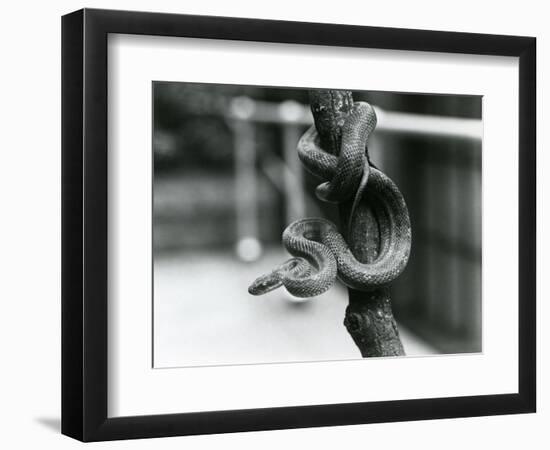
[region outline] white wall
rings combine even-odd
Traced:
[[[2,311],[0,318],[1,367],[0,376],[0,440],[3,448],[74,448],[77,442],[58,434],[60,385],[60,15],[84,6],[91,7],[282,19],[536,36],[538,40],[539,208],[539,228],[548,227],[547,208],[544,212],[542,199],[550,184],[543,177],[543,168],[550,163],[548,154],[541,151],[550,139],[542,104],[548,105],[548,80],[544,78],[550,67],[550,32],[543,2],[532,1],[483,3],[478,1],[462,0],[451,3],[438,1],[362,2],[350,1],[299,3],[295,0],[279,0],[275,2],[204,0],[193,2],[122,0],[107,2],[90,0],[86,2],[4,2],[1,15],[0,122],[2,156],[0,166],[2,217],[1,221]],[[294,448],[307,445],[329,448],[357,445],[366,448],[483,448],[546,448],[549,442],[550,398],[548,387],[539,383],[539,414],[530,415],[356,426],[163,439],[100,444],[96,447],[117,446],[121,448],[219,448]],[[545,345],[550,335],[549,327],[541,327],[549,318],[549,306],[539,301],[539,380],[548,379],[550,358]],[[549,268],[543,251],[550,250],[549,236],[539,233],[539,274]],[[542,299],[548,291],[548,277],[543,277],[538,290]]]

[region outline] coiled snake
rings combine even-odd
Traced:
[[[337,278],[350,288],[362,291],[368,291],[390,283],[402,273],[408,261],[411,245],[411,231],[409,215],[404,199],[394,182],[379,170],[370,164],[366,148],[367,139],[376,126],[376,115],[369,103],[355,102],[343,125],[339,156],[324,151],[320,146],[320,140],[314,124],[300,138],[297,148],[300,160],[309,171],[324,181],[316,188],[316,195],[323,201],[338,203],[353,199],[352,207],[347,226],[351,227],[356,210],[362,201],[368,201],[368,205],[374,215],[380,235],[380,245],[377,258],[371,263],[360,263],[354,256],[334,223],[322,218],[308,218],[295,221],[286,228],[282,237],[284,247],[294,257],[278,266],[271,272],[256,279],[248,289],[250,294],[262,295],[283,285],[295,297],[310,297],[322,294],[332,286]]]

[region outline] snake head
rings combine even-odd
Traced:
[[[251,295],[259,296],[267,293],[276,289],[282,285],[281,277],[273,272],[259,277],[249,286],[248,291]]]

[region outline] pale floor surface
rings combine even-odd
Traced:
[[[335,360],[360,358],[359,352],[342,323],[347,303],[347,291],[341,286],[336,286],[321,296],[307,301],[296,302],[283,288],[261,297],[248,295],[247,286],[256,277],[268,271],[289,256],[277,251],[266,252],[258,262],[242,263],[230,252],[192,253],[156,257],[154,271],[154,362],[156,368],[189,366]],[[430,355],[438,352],[399,325],[400,334],[407,355]]]

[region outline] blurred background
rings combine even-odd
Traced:
[[[312,123],[307,90],[168,82],[153,82],[153,144],[154,166],[153,209],[154,297],[154,367],[161,367],[327,360],[360,358],[359,352],[342,323],[347,302],[347,289],[339,283],[324,295],[304,301],[293,299],[283,288],[261,297],[250,296],[246,289],[252,281],[289,257],[281,245],[281,233],[290,222],[303,217],[324,216],[338,223],[336,206],[320,202],[313,193],[318,181],[302,168],[295,149],[300,136]],[[392,286],[392,303],[406,355],[481,352],[481,96],[432,95],[361,91],[353,93],[354,100],[369,101],[376,109],[379,124],[369,140],[370,159],[397,183],[407,202],[412,223],[413,241],[408,268]]]

